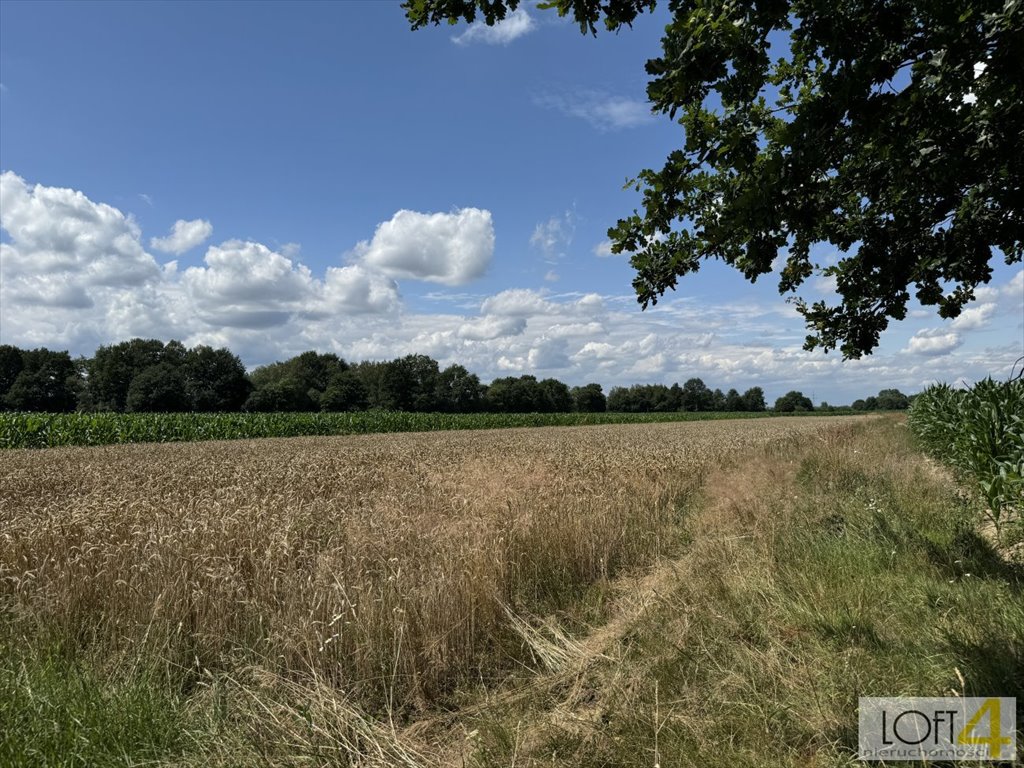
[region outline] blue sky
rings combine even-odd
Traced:
[[[929,381],[1004,375],[1024,349],[1024,284],[1020,268],[1000,265],[975,307],[956,322],[919,309],[887,332],[876,355],[854,362],[801,350],[803,323],[767,278],[752,286],[727,268],[710,263],[651,311],[641,312],[633,299],[628,258],[606,254],[605,231],[639,202],[623,183],[643,167],[655,167],[682,141],[681,128],[646,108],[644,61],[656,52],[665,15],[642,17],[632,30],[590,38],[554,14],[527,7],[497,29],[461,26],[410,31],[397,2],[295,3],[25,3],[7,0],[0,4],[0,217],[3,254],[0,287],[0,342],[92,352],[96,345],[141,336],[230,346],[250,367],[312,348],[354,359],[385,359],[417,351],[467,366],[483,378],[524,373],[606,385],[681,381],[697,375],[714,388],[763,386],[771,398],[796,387],[822,401],[845,402],[892,385],[913,392]],[[801,295],[829,296],[828,282],[815,278]]]

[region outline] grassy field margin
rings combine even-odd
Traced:
[[[525,696],[499,696],[460,724],[472,743],[446,758],[445,764],[487,766],[679,766],[695,768],[857,766],[857,701],[867,696],[1024,696],[1024,574],[1021,562],[1012,560],[982,531],[983,505],[962,492],[946,471],[920,453],[902,418],[887,417],[841,429],[798,448],[790,445],[743,457],[709,477],[689,521],[691,547],[681,558],[661,566],[668,573],[646,597],[636,583],[624,587],[623,606],[643,605],[599,651],[566,663],[572,674],[538,677]],[[573,648],[586,647],[586,638],[573,637]],[[1024,712],[1018,709],[1018,734],[1024,725]],[[1018,761],[1024,752],[1018,736]]]

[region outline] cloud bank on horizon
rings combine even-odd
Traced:
[[[714,387],[764,386],[770,395],[797,388],[837,402],[894,385],[910,392],[933,380],[971,380],[1008,370],[1021,351],[1015,342],[986,343],[993,328],[1024,325],[1024,270],[1017,270],[1008,281],[978,290],[977,302],[954,321],[941,321],[928,311],[900,349],[845,363],[837,356],[803,352],[800,317],[785,302],[717,302],[693,296],[668,297],[655,308],[641,313],[631,297],[522,287],[475,295],[446,289],[470,285],[487,272],[495,252],[495,227],[491,211],[467,206],[446,212],[399,211],[320,274],[300,262],[293,242],[276,248],[240,238],[207,245],[201,265],[180,268],[178,260],[160,261],[144,247],[143,234],[131,215],[75,190],[30,183],[10,170],[0,175],[0,224],[5,235],[0,247],[0,341],[26,347],[68,348],[75,354],[89,354],[99,345],[138,336],[230,347],[251,367],[311,349],[335,352],[351,360],[391,358],[412,353],[430,354],[444,364],[459,362],[488,380],[497,376],[530,373],[578,384],[595,381],[605,385],[681,381],[697,375]],[[178,220],[165,236],[149,239],[150,249],[178,256],[202,245],[214,232],[209,220]],[[572,238],[573,214],[569,213],[540,222],[523,248],[551,256]],[[413,307],[402,297],[401,285],[436,284],[431,310]],[[605,246],[599,243],[586,258],[605,257]]]

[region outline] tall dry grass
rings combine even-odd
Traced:
[[[861,696],[1010,696],[1024,695],[1024,573],[1020,559],[999,551],[979,528],[980,514],[947,473],[919,452],[903,418],[887,416],[802,438],[798,446],[775,443],[726,469],[711,472],[689,521],[694,543],[667,567],[664,581],[640,583],[621,602],[622,614],[581,642],[588,643],[612,624],[618,631],[573,672],[571,683],[533,687],[530,698],[492,698],[486,710],[461,722],[479,736],[462,764],[582,767],[652,765],[715,768],[782,766],[789,768],[854,768],[858,763],[858,701]],[[1018,737],[1017,762],[1024,756]]]
[[[681,524],[680,503],[710,469],[754,447],[803,440],[835,423],[833,419],[789,419],[458,433],[438,433],[4,452],[0,460],[0,612],[7,637],[57,645],[113,670],[160,661],[181,686],[200,680],[211,670],[229,673],[256,665],[288,681],[312,680],[363,708],[396,716],[445,700],[456,687],[531,660],[510,614],[553,612],[622,569],[651,563],[673,546]]]

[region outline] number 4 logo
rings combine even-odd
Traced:
[[[1001,707],[999,698],[988,698],[982,705],[957,736],[957,744],[962,745],[985,745],[989,747],[990,758],[1001,759],[1001,750],[1004,745],[1008,746],[1011,742],[1011,738],[1002,736],[1001,723]],[[977,727],[987,713],[989,727],[987,736],[972,735],[972,731]]]

